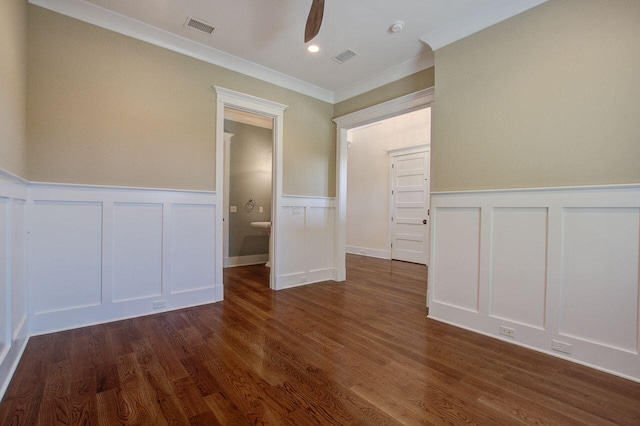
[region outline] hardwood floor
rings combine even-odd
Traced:
[[[267,270],[264,266],[226,269],[224,302],[32,338],[0,407],[0,424],[46,425],[61,424],[197,424],[201,425],[284,424],[310,425],[327,424],[480,424],[484,425],[517,424],[640,424],[640,384],[430,320],[426,316],[426,268],[418,265],[348,255],[348,281],[344,283],[322,283],[273,293],[265,284]]]

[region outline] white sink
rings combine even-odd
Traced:
[[[271,222],[251,222],[250,224],[252,227],[261,229],[266,230],[270,230],[271,226]]]

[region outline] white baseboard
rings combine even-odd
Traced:
[[[0,399],[1,401],[7,389],[29,340],[29,332],[28,321],[25,319],[15,333],[16,337],[13,341],[6,354],[0,361]]]
[[[346,253],[378,258],[383,259],[387,259],[387,260],[391,259],[391,250],[383,250],[363,247],[353,246],[346,246]]]
[[[264,264],[268,261],[269,255],[267,254],[261,254],[257,255],[252,255],[232,257],[224,257],[224,266],[225,268],[229,267],[244,266],[259,264]]]
[[[321,282],[328,281],[332,281],[334,278],[335,271],[332,267],[331,269],[326,269],[282,275],[278,277],[279,289],[285,289]]]

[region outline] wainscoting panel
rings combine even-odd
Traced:
[[[171,270],[171,292],[175,294],[194,290],[215,288],[215,204],[174,204],[172,209],[171,232],[172,238],[171,243],[172,259],[174,259]]]
[[[563,227],[563,263],[560,334],[636,353],[638,346],[638,276],[640,253],[640,210],[635,208],[569,208],[564,210]],[[620,328],[621,323],[628,325]]]
[[[276,289],[286,288],[334,279],[336,271],[333,265],[333,252],[335,233],[335,199],[331,198],[284,196],[280,203],[277,232],[277,248]]]
[[[27,315],[26,284],[26,253],[25,204],[27,197],[27,182],[0,169],[0,400],[4,394],[21,356],[28,341],[29,333],[29,323]]]
[[[38,334],[149,314],[165,310],[216,302],[216,291],[221,295],[222,282],[215,283],[215,221],[216,193],[206,192],[45,184],[31,184],[29,188],[29,200],[26,206],[30,236],[29,246],[28,279],[31,290],[31,333]]]
[[[12,339],[16,340],[27,317],[26,261],[25,201],[24,199],[13,199],[11,202],[12,207],[11,214],[11,222],[10,226],[11,230],[11,273],[9,279],[12,286],[11,296],[12,302],[11,310],[12,320]]]
[[[117,302],[162,295],[162,260],[163,204],[116,203],[113,207],[113,271],[112,280],[113,301]]]
[[[478,311],[479,276],[480,238],[480,209],[475,207],[454,209],[444,207],[438,208],[437,215],[438,219],[435,229],[435,235],[444,235],[448,237],[435,239],[433,263],[440,285],[432,288],[432,293],[435,300],[440,303],[476,312]]]
[[[101,304],[102,214],[102,202],[68,201],[35,201],[31,210],[30,243],[30,263],[29,274],[33,313],[38,314],[69,310]]]
[[[545,298],[546,290],[547,232],[547,220],[548,212],[546,208],[496,208],[493,212],[491,263],[490,306],[490,316],[544,329]]]
[[[430,288],[429,317],[634,380],[640,382],[640,276],[640,184],[615,186],[432,193],[432,254],[429,281]],[[473,296],[477,289],[477,306]]]
[[[332,270],[333,260],[334,223],[335,209],[330,207],[309,207],[307,212],[308,224],[308,235],[306,252],[312,254],[309,258],[309,272]]]

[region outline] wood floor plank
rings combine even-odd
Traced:
[[[275,292],[268,289],[269,269],[261,265],[225,269],[225,300],[222,302],[31,338],[0,407],[0,425],[100,424],[149,425],[177,424],[209,425],[275,424],[279,425],[414,424],[553,424],[640,425],[640,384],[428,319],[425,305],[427,269],[421,265],[348,255],[346,283],[326,282]]]

